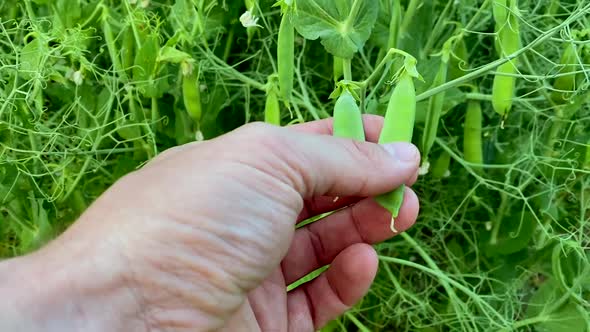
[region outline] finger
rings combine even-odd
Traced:
[[[320,329],[331,320],[335,319],[358,302],[368,291],[375,277],[378,266],[377,256],[373,248],[366,244],[357,244],[347,248],[338,255],[328,270],[323,273],[315,279],[299,287],[288,294],[287,307],[289,318],[289,331],[314,331]]]
[[[297,224],[310,218],[315,217],[321,214],[337,210],[356,203],[363,199],[365,197],[333,197],[324,196],[320,197],[317,197],[310,199],[304,201],[304,206],[297,220]],[[417,181],[418,175],[418,170],[405,184],[407,186],[411,186]]]
[[[266,149],[267,153],[261,155],[247,150],[240,157],[241,161],[276,178],[281,183],[296,190],[305,199],[318,196],[356,196],[365,197],[377,195],[393,190],[409,180],[418,170],[420,159],[419,151],[414,145],[401,142],[383,145],[367,142],[360,142],[342,138],[305,133],[264,124],[258,123],[246,126],[233,136],[237,143],[245,141],[252,145],[252,149]]]
[[[170,148],[163,151],[149,161],[144,167],[150,167],[175,156],[188,151],[193,150],[199,145],[206,142],[204,141],[200,141],[198,142],[194,142],[188,143]]]
[[[325,119],[298,124],[286,127],[292,129],[302,132],[324,135],[333,135],[333,117]],[[363,117],[363,121],[366,139],[367,141],[376,143],[382,130],[384,118],[382,116],[365,114]]]
[[[321,197],[316,197],[304,201],[304,206],[297,220],[297,223],[301,222],[308,219],[319,215],[324,213],[334,211],[348,206],[352,204],[356,203],[364,198],[361,197],[335,197],[323,196]]]
[[[391,214],[381,207],[372,199],[366,199],[350,207],[336,212],[323,219],[297,230],[290,247],[281,265],[286,284],[291,284],[314,270],[331,263],[338,254],[349,246],[360,243],[373,244],[384,241],[396,235],[390,230]],[[398,217],[395,221],[396,230],[402,232],[410,228],[414,223],[417,217],[419,209],[418,198],[411,189],[406,188],[403,204]]]
[[[243,332],[262,331],[266,331],[260,328],[256,317],[247,298],[246,300],[240,307],[231,317],[227,323],[218,332]]]
[[[287,295],[285,291],[285,284],[283,275],[278,267],[261,285],[253,290],[248,294],[248,298],[257,321],[261,331],[287,331]]]

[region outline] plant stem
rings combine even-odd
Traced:
[[[371,330],[369,329],[363,324],[353,315],[350,313],[348,312],[345,314],[346,318],[350,319],[353,323],[358,328],[360,332],[370,332]]]
[[[493,226],[492,233],[490,239],[490,244],[495,245],[497,244],[499,230],[507,207],[507,199],[506,195],[503,191],[501,194],[501,201],[500,206],[496,215],[495,221]]]
[[[415,14],[416,10],[418,6],[421,2],[421,0],[410,0],[405,13],[404,14],[402,22],[398,36],[402,39],[404,35]]]
[[[462,292],[466,295],[484,312],[492,313],[495,318],[491,320],[497,324],[502,324],[503,318],[490,304],[482,300],[480,296],[469,288],[458,282],[439,270],[427,267],[417,263],[393,257],[379,255],[378,258],[383,261],[390,262],[400,265],[403,265],[414,268],[438,278],[446,282]]]
[[[248,77],[232,67],[227,63],[220,59],[213,53],[209,49],[205,50],[198,46],[202,52],[207,54],[209,59],[210,59],[215,63],[231,73],[230,77],[231,76],[240,81],[251,86],[256,89],[261,91],[266,92],[266,85]]]
[[[351,59],[342,59],[343,67],[343,72],[344,78],[345,80],[352,81],[352,76]]]
[[[476,23],[480,22],[479,17],[485,10],[489,4],[491,0],[485,0],[484,2],[477,11],[472,17],[471,19],[465,27],[464,30],[470,30]]]
[[[490,63],[468,74],[426,91],[423,93],[417,96],[416,100],[419,102],[451,88],[458,86],[464,83],[475,79],[486,74],[490,71],[507,62],[517,57],[523,53],[545,41],[565,27],[582,17],[590,10],[590,5],[586,5],[584,8],[569,17],[560,24],[542,34],[526,46],[511,54],[504,58],[501,58]]]
[[[441,13],[432,31],[429,35],[429,37],[422,51],[422,58],[426,57],[429,53],[435,42],[436,41],[440,40],[440,36],[444,27],[445,20],[447,13],[454,5],[454,1],[448,1],[447,4]]]
[[[223,61],[227,62],[231,53],[231,49],[233,44],[234,35],[235,34],[233,25],[229,32],[226,43],[223,56]]]
[[[353,25],[356,20],[362,1],[360,0],[354,0],[353,4],[352,4],[350,12],[345,22],[345,31],[351,31]]]
[[[151,118],[152,124],[151,128],[154,132],[157,128],[157,125],[159,116],[158,99],[154,97],[152,97],[151,100]]]
[[[426,252],[411,236],[404,232],[400,234],[404,239],[410,246],[414,248],[426,263],[431,269],[437,272],[437,274],[443,275],[443,273],[438,266],[430,256]],[[441,278],[439,281],[447,293],[454,310],[458,313],[460,312],[460,306],[465,304],[457,295],[451,287],[447,280]]]

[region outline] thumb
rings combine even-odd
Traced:
[[[250,162],[295,189],[305,199],[317,196],[355,196],[364,197],[375,196],[392,190],[412,180],[418,171],[420,160],[420,153],[414,145],[402,142],[382,145],[370,142],[362,142],[325,135],[314,134],[255,122],[238,130],[241,142],[245,140],[258,145],[255,149],[264,153],[250,153],[252,160]],[[268,149],[264,151],[260,151],[260,145]]]

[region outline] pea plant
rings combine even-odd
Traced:
[[[0,257],[10,257],[31,252],[62,232],[111,184],[168,148],[194,141],[211,139],[252,121],[263,121],[278,127],[333,117],[335,136],[364,142],[363,113],[385,117],[378,143],[411,142],[418,146],[422,157],[419,179],[414,188],[420,199],[420,218],[412,229],[376,246],[380,261],[378,276],[368,295],[344,316],[328,324],[322,331],[590,331],[590,92],[590,2],[583,0],[132,0],[27,0],[0,2]],[[397,233],[395,222],[404,198],[404,186],[374,198],[391,216],[391,233]],[[287,287],[294,289],[330,267],[326,266]],[[303,223],[318,222],[321,217]]]

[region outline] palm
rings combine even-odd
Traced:
[[[299,218],[299,221],[335,208],[345,207],[350,204],[354,204],[331,215],[320,221],[296,230],[292,243],[287,254],[277,269],[258,287],[249,293],[247,300],[239,311],[232,318],[231,322],[227,327],[227,331],[256,331],[271,332],[280,331],[315,331],[351,307],[365,295],[374,278],[378,263],[375,252],[370,244],[385,240],[393,235],[389,229],[390,215],[370,199],[342,198],[335,204],[332,197],[323,197],[307,203]],[[409,196],[409,209],[402,210],[397,225],[402,231],[410,227],[415,217],[417,201],[414,196]],[[287,286],[316,269],[330,263],[330,268],[315,279],[287,293]]]

